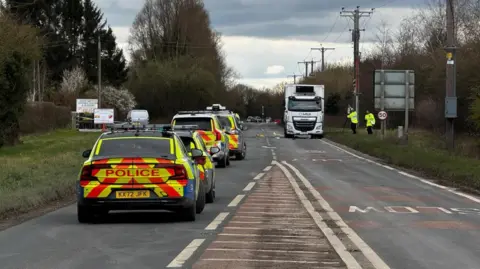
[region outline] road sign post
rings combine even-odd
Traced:
[[[387,119],[388,115],[388,113],[386,111],[382,110],[378,112],[377,116],[381,122],[381,138],[384,139],[385,135],[385,128],[386,124],[385,120]]]
[[[408,140],[409,112],[414,110],[415,106],[414,101],[415,93],[414,89],[415,85],[415,75],[413,70],[382,70],[375,70],[374,79],[374,97],[375,109],[382,111],[405,111],[404,138]],[[382,138],[385,136],[386,122],[382,120]]]

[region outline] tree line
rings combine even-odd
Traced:
[[[104,84],[118,89],[127,81],[128,69],[122,50],[117,46],[116,39],[111,28],[107,24],[100,9],[90,0],[44,0],[40,1],[22,0],[6,0],[0,4],[0,63],[0,145],[13,145],[19,142],[19,118],[22,114],[26,104],[30,102],[49,101],[75,109],[75,98],[86,96],[95,96],[96,92],[93,85],[98,81],[98,38],[101,45],[100,54],[102,65],[102,80]],[[72,81],[83,82],[69,85]]]
[[[445,127],[444,112],[446,60],[445,54],[446,40],[446,21],[444,1],[433,1],[426,9],[418,10],[404,19],[399,29],[392,29],[388,22],[384,22],[375,29],[377,39],[375,48],[370,51],[363,53],[360,68],[360,114],[364,116],[365,110],[375,111],[373,100],[373,73],[375,69],[393,69],[402,70],[407,69],[415,71],[415,110],[411,115],[411,126],[434,131],[443,132]],[[480,65],[480,26],[477,22],[480,11],[480,7],[477,0],[458,0],[455,9],[457,37],[457,78],[458,116],[455,124],[457,130],[477,135],[480,127],[480,76],[478,72]],[[353,105],[353,67],[349,65],[335,65],[328,65],[324,72],[315,71],[313,76],[301,81],[303,83],[325,84],[327,93],[326,112],[331,115],[345,115],[348,104]],[[404,124],[404,112],[389,112],[388,126],[393,127]]]

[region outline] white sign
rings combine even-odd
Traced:
[[[408,213],[412,214],[424,213],[422,214],[429,213],[427,214],[436,213],[450,214],[469,215],[480,215],[480,209],[476,208],[449,208],[447,209],[442,207],[430,206],[386,206],[380,209],[373,207],[368,206],[363,208],[355,206],[349,206],[349,212],[352,213],[358,212],[359,213],[368,213],[372,212],[383,213],[396,213],[403,214]]]
[[[94,113],[95,109],[99,108],[98,107],[98,99],[77,99],[76,102],[76,112],[79,113]]]
[[[379,112],[378,113],[378,117],[380,120],[384,120],[387,119],[388,115],[389,114],[385,111],[381,111]]]
[[[113,124],[114,122],[114,109],[95,109],[94,112],[94,124]]]

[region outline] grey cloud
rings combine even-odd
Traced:
[[[364,10],[382,6],[390,8],[399,7],[409,7],[423,5],[423,0],[405,0],[389,3],[389,0],[357,0],[353,6],[351,0],[326,0],[322,1],[316,0],[300,0],[296,1],[286,0],[232,0],[228,1],[224,0],[205,0],[205,4],[210,13],[213,26],[225,35],[243,35],[274,38],[293,37],[309,32],[311,34],[329,32],[334,20],[344,6],[346,10],[352,10],[358,5]],[[334,41],[336,33],[344,32],[347,18],[341,18],[331,33]],[[317,26],[301,23],[285,22],[292,19],[297,20],[316,20]]]

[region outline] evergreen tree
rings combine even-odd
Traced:
[[[119,48],[116,42],[116,38],[113,33],[112,29],[109,26],[108,29],[104,34],[103,40],[102,65],[102,76],[107,82],[113,86],[118,87],[124,83],[127,79],[128,70],[127,69],[127,64],[123,54],[123,50]]]

